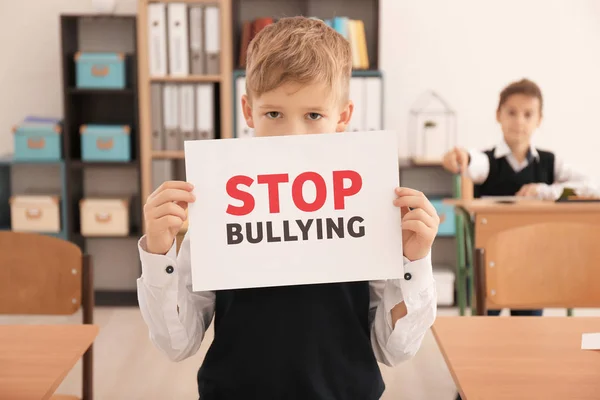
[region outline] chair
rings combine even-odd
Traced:
[[[72,315],[82,306],[83,324],[92,324],[94,303],[93,278],[91,259],[90,255],[82,255],[81,249],[73,243],[46,235],[6,231],[0,233],[0,314],[65,315]],[[83,400],[93,400],[93,351],[91,346],[83,355],[83,382],[82,386]],[[65,400],[78,398],[71,396],[57,395],[51,400]]]
[[[486,315],[488,308],[530,309],[552,307],[562,308],[587,307],[600,307],[600,229],[592,223],[580,223],[564,221],[556,221],[530,225],[504,230],[488,239],[485,249],[479,248],[475,250],[475,276],[477,315]],[[588,265],[591,261],[596,265]]]
[[[472,301],[474,296],[473,273],[473,249],[472,251],[473,225],[471,219],[471,215],[465,210],[460,207],[455,207],[456,229],[457,261],[457,274],[456,278],[457,294],[457,300],[460,316],[465,315],[465,311],[467,307],[468,299],[471,298],[472,312],[476,310]],[[462,200],[473,200],[474,187],[473,182],[464,174],[454,176],[454,195]]]

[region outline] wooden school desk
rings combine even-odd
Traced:
[[[438,317],[432,330],[456,385],[463,400],[494,400],[498,399],[515,400],[519,399],[536,400],[570,399],[589,400],[600,398],[600,350],[581,350],[582,333],[600,333],[600,318],[582,317],[479,317]]]
[[[467,223],[466,247],[467,257],[467,276],[471,278],[471,291],[472,306],[474,306],[473,297],[476,297],[473,288],[474,277],[473,266],[477,261],[474,255],[476,248],[485,250],[489,241],[499,233],[515,228],[551,222],[564,222],[594,224],[600,226],[600,202],[559,202],[532,200],[522,200],[512,203],[504,203],[493,200],[482,199],[466,200],[446,199],[444,203],[454,205],[458,213],[464,214],[464,219]],[[464,281],[458,280],[458,291],[464,293],[468,290],[464,285]],[[597,264],[598,260],[590,260],[584,263],[591,266]],[[596,236],[600,242],[600,227]],[[561,240],[557,234],[556,241]],[[595,257],[592,253],[589,257]],[[465,310],[461,310],[461,316]]]
[[[52,396],[67,374],[90,346],[100,330],[97,325],[79,324],[77,325],[0,325],[0,399],[23,400],[43,400],[48,399]]]

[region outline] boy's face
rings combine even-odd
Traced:
[[[255,136],[303,135],[310,134],[344,132],[352,116],[353,106],[351,102],[341,104],[331,89],[324,84],[313,84],[303,85],[295,83],[285,83],[279,87],[263,94],[259,97],[254,96],[251,100],[245,94],[242,99],[242,107],[247,125],[255,130]]]
[[[497,120],[501,125],[505,140],[509,146],[529,145],[534,131],[539,127],[541,122],[540,103],[538,98],[522,94],[515,94],[508,97],[497,113]]]

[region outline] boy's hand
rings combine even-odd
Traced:
[[[395,191],[397,197],[394,201],[394,205],[401,208],[402,224],[403,250],[405,256],[411,261],[417,260],[423,258],[429,253],[438,230],[440,219],[434,207],[422,192],[411,189],[398,187]]]
[[[166,254],[172,246],[176,236],[187,217],[185,211],[188,207],[188,203],[195,201],[195,197],[192,192],[193,186],[187,182],[179,181],[167,181],[154,191],[148,198],[144,208],[144,214],[146,229],[146,245],[149,253],[158,254]]]
[[[446,153],[443,158],[442,164],[444,168],[454,174],[461,173],[467,169],[469,160],[469,155],[467,151],[461,148],[455,147],[455,148]]]
[[[531,184],[526,184],[522,186],[520,190],[516,193],[516,196],[531,197],[536,197],[539,193],[540,184],[538,183],[529,183]]]

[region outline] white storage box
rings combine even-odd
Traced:
[[[81,230],[82,236],[127,236],[129,233],[129,199],[123,198],[89,198],[80,200]]]
[[[15,195],[10,198],[11,212],[11,229],[14,231],[27,232],[56,233],[60,232],[60,200],[59,196],[47,195]]]
[[[454,271],[452,269],[445,267],[438,267],[434,266],[433,272],[433,276],[436,283],[436,287],[438,296],[438,300],[437,304],[443,306],[452,306],[454,303],[455,275]]]

